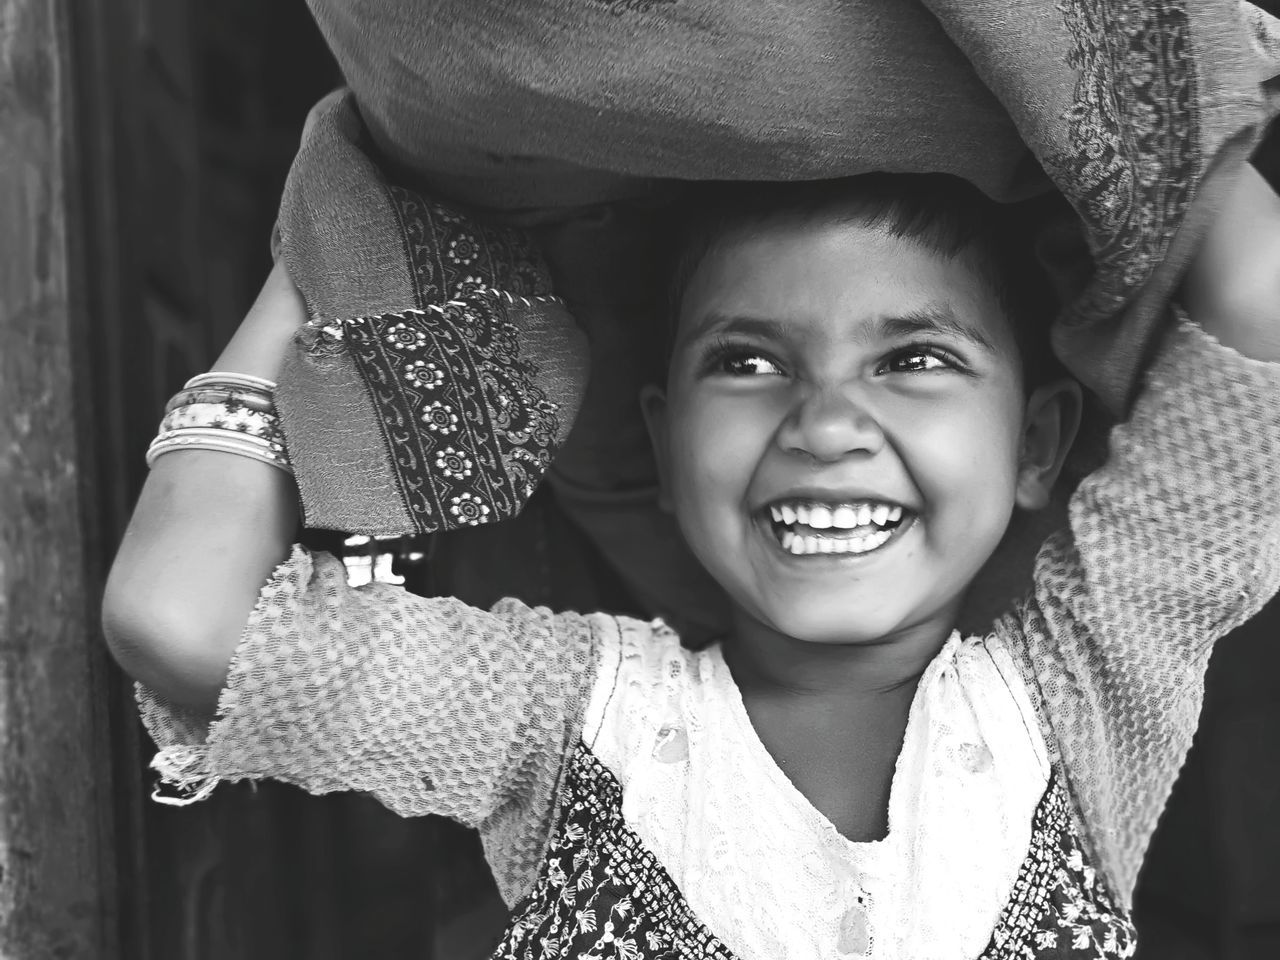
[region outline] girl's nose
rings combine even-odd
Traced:
[[[778,434],[778,442],[788,453],[798,453],[823,462],[833,462],[854,454],[874,454],[884,446],[885,436],[877,419],[864,403],[845,390],[816,391],[796,404]]]

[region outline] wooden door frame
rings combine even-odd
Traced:
[[[129,776],[138,740],[128,692],[101,644],[98,613],[105,572],[127,508],[127,490],[107,476],[120,454],[121,431],[100,399],[119,374],[103,345],[119,330],[126,245],[118,205],[115,123],[120,66],[110,55],[119,12],[105,0],[0,0],[0,258],[0,651],[0,956],[149,960],[141,881],[140,778]]]

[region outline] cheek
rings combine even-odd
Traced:
[[[944,406],[914,431],[906,442],[913,452],[914,467],[912,472],[926,499],[940,503],[962,497],[971,515],[1006,519],[1011,506],[1017,471],[1019,438],[1016,421],[1005,397],[973,398],[973,402],[958,401]]]
[[[754,472],[768,444],[768,433],[762,412],[740,398],[690,397],[678,410],[678,428],[673,431],[671,449],[673,490],[677,503],[696,504],[700,513],[717,504],[736,506],[742,502]]]

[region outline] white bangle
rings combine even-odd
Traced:
[[[273,394],[277,386],[274,381],[248,374],[229,372],[210,371],[193,377],[184,385],[184,389],[191,389],[204,386],[215,386],[238,387]]]
[[[181,450],[202,450],[232,454],[268,463],[291,475],[293,471],[282,446],[232,431],[208,430],[187,428],[162,434],[151,443],[146,454],[146,463],[149,468],[153,466],[156,459],[164,454]]]
[[[196,449],[232,454],[269,463],[291,474],[292,470],[273,403],[274,381],[242,373],[212,371],[193,377],[169,402],[158,433],[146,452],[146,462],[149,469],[158,457],[175,450]]]

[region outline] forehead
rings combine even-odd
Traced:
[[[756,318],[771,321],[783,334],[810,339],[837,338],[865,335],[889,318],[932,316],[953,321],[996,348],[1013,345],[1000,303],[968,255],[948,256],[911,239],[896,237],[881,227],[827,217],[771,221],[737,229],[722,236],[709,249],[690,279],[680,305],[676,348],[699,338],[729,318]]]

